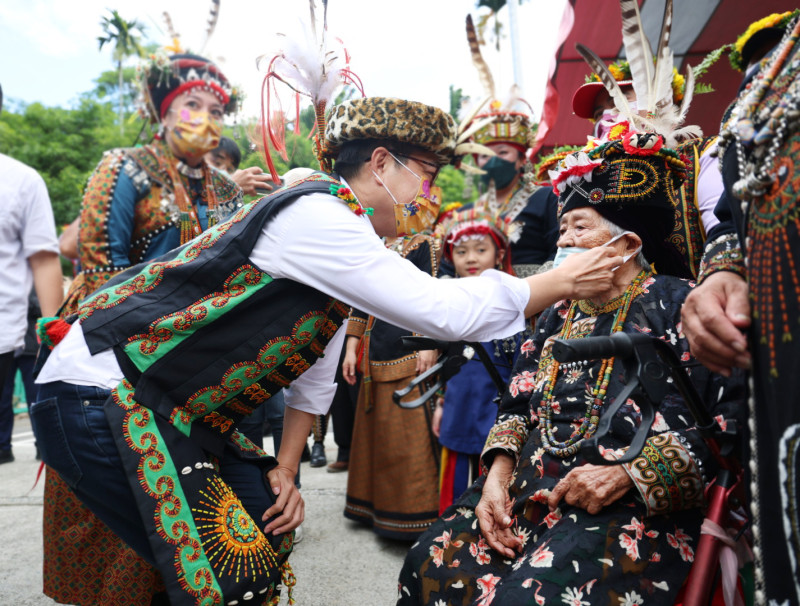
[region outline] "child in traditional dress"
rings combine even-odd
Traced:
[[[486,437],[495,421],[497,408],[493,400],[497,393],[497,387],[471,347],[465,346],[465,355],[470,358],[458,374],[449,380],[444,396],[438,399],[433,419],[432,428],[441,445],[440,490],[439,512],[445,511],[479,476],[479,459]],[[505,222],[482,208],[472,208],[454,213],[442,223],[444,257],[454,265],[456,276],[462,278],[478,276],[489,270],[497,269],[513,275]],[[504,382],[508,381],[519,344],[519,335],[511,335],[507,338],[490,341],[482,344],[492,359]]]

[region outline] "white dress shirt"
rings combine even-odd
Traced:
[[[394,252],[386,249],[366,216],[357,216],[343,203],[327,194],[313,194],[300,197],[266,223],[250,255],[251,262],[270,276],[298,281],[390,323],[437,339],[485,341],[517,333],[524,328],[524,310],[531,295],[526,281],[489,269],[480,277],[467,280],[437,280]],[[110,349],[90,356],[80,326],[76,324],[51,354],[37,381],[43,383],[57,380],[109,388],[114,386],[124,377]],[[286,405],[314,414],[326,414],[336,387],[334,379],[345,331],[342,326],[325,349],[332,354],[319,359],[286,390]]]
[[[58,246],[52,209],[44,181],[34,169],[6,155],[0,154],[0,207],[3,211],[3,217],[0,221],[0,328],[0,353],[6,353],[22,347],[28,322],[28,300],[33,281],[33,275],[27,259],[35,254],[44,251],[58,253]]]

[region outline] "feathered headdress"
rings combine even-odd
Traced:
[[[170,14],[165,10],[162,14],[163,19],[167,30],[167,34],[170,39],[170,44],[164,47],[168,53],[175,54],[184,54],[188,52],[181,44],[180,39],[180,34],[174,25]],[[219,17],[221,0],[211,0],[211,4],[203,41],[198,54],[203,54],[216,27]]]
[[[464,132],[468,132],[474,143],[484,144],[501,142],[513,145],[524,152],[533,145],[537,133],[531,119],[533,111],[529,104],[521,95],[520,89],[514,84],[503,100],[498,97],[492,73],[481,52],[480,42],[470,14],[466,19],[466,34],[472,60],[477,72],[486,97],[461,122]],[[480,112],[488,101],[490,110]]]
[[[625,96],[613,75],[595,53],[581,44],[577,44],[576,48],[602,82],[612,99],[615,106],[633,131],[657,133],[662,136],[668,147],[674,147],[683,139],[703,136],[697,126],[681,126],[685,120],[693,96],[695,80],[691,67],[687,65],[683,98],[678,109],[673,105],[673,52],[669,46],[673,13],[673,0],[667,0],[656,55],[652,54],[650,43],[645,34],[637,0],[620,0],[622,19],[622,37],[638,108],[637,112],[632,111]]]
[[[276,85],[278,81],[289,87],[295,94],[295,132],[299,134],[300,96],[306,97],[311,100],[316,115],[314,130],[315,154],[323,171],[330,172],[332,167],[325,153],[325,141],[326,111],[341,86],[351,84],[364,96],[363,86],[358,76],[349,69],[350,57],[341,40],[329,35],[327,27],[327,0],[323,0],[323,19],[318,25],[314,0],[309,0],[310,10],[310,25],[302,24],[303,31],[301,37],[290,37],[279,33],[283,47],[277,54],[259,56],[256,61],[257,67],[265,65],[267,72],[263,79],[261,98],[261,140],[266,161],[274,181],[280,181],[270,155],[270,145],[286,160],[284,125],[285,117],[280,106]],[[273,109],[273,103],[277,104],[277,109]]]
[[[143,117],[154,123],[160,122],[173,99],[179,94],[193,87],[201,87],[215,94],[224,106],[225,113],[230,114],[238,111],[241,98],[241,92],[230,83],[221,70],[213,61],[188,51],[181,45],[180,36],[168,12],[162,13],[170,43],[163,48],[147,55],[137,67],[137,76],[140,88],[140,112]],[[220,0],[212,0],[209,19],[202,48],[206,47],[215,27],[219,14]]]

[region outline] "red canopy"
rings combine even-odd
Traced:
[[[569,0],[562,23],[561,44],[555,55],[540,126],[543,148],[548,149],[556,145],[582,145],[591,130],[590,123],[572,114],[571,101],[574,92],[583,82],[590,69],[574,48],[577,42],[584,44],[608,63],[622,57],[621,20],[618,0]],[[671,45],[679,71],[685,73],[685,61],[694,66],[700,63],[707,53],[736,39],[752,22],[770,14],[795,9],[794,3],[784,0],[674,0],[674,14]],[[706,135],[718,133],[721,115],[735,97],[742,75],[731,68],[724,55],[702,78],[702,82],[712,85],[715,92],[694,96],[687,124],[699,124]],[[651,43],[657,41],[663,16],[665,0],[641,0],[640,7],[644,26]]]

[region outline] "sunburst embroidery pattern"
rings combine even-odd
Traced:
[[[200,490],[201,497],[197,508],[193,508],[196,523],[204,550],[216,573],[235,576],[236,582],[244,578],[256,579],[267,575],[269,570],[275,570],[278,564],[276,555],[266,536],[260,531],[256,523],[247,513],[240,501],[227,485],[218,476],[210,479],[206,490]]]

